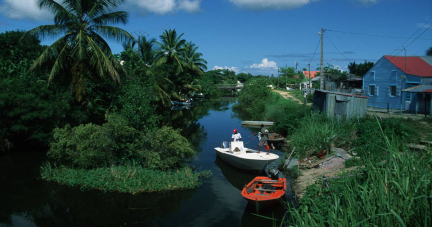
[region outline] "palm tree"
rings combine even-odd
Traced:
[[[192,71],[196,72],[199,76],[203,75],[205,70],[207,70],[207,61],[201,58],[203,56],[202,53],[197,52],[198,47],[194,44],[192,42],[188,42],[187,44],[186,42],[184,49],[185,49],[182,54],[184,56],[182,56],[186,64]]]
[[[197,79],[202,76],[207,68],[207,61],[201,58],[202,57],[202,53],[197,52],[198,47],[191,42],[185,44],[184,50],[181,54],[183,61],[183,68],[185,69],[182,78],[183,83],[180,88],[187,93],[192,91],[195,92],[202,88],[198,85],[194,85]]]
[[[154,44],[156,43],[156,39],[152,38],[153,39],[148,40],[144,37],[142,37],[139,44],[138,45],[138,52],[140,57],[144,62],[145,64],[149,66],[153,64],[155,61],[157,52],[154,49]]]
[[[170,29],[169,31],[165,30],[165,32],[160,36],[161,42],[155,42],[161,47],[156,56],[156,60],[155,64],[160,66],[161,65],[167,65],[175,68],[175,75],[183,71],[182,66],[182,60],[180,54],[184,49],[185,40],[180,38],[184,35],[177,36],[175,29],[173,30]]]
[[[25,36],[32,35],[37,35],[43,38],[64,35],[46,49],[31,67],[32,70],[43,67],[49,63],[53,65],[49,74],[48,82],[52,83],[56,77],[62,76],[70,86],[78,101],[82,101],[86,88],[86,80],[91,80],[97,77],[104,79],[106,74],[110,77],[114,83],[120,83],[120,76],[126,73],[119,63],[114,57],[108,44],[103,37],[119,41],[127,41],[134,40],[133,36],[126,31],[117,27],[107,25],[110,24],[121,23],[126,24],[129,13],[122,11],[113,11],[119,4],[124,2],[124,0],[62,0],[61,4],[59,0],[38,0],[40,9],[50,9],[55,15],[54,24],[39,26],[27,32]]]
[[[430,47],[426,52],[427,57],[428,56],[432,56],[432,47]]]

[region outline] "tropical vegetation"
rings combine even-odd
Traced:
[[[196,92],[201,92],[199,81],[207,68],[206,63],[196,45],[181,38],[183,34],[178,36],[175,30],[166,31],[160,36],[161,42],[143,37],[137,41],[130,33],[112,25],[127,22],[129,13],[115,10],[125,0],[93,0],[89,1],[73,0],[56,1],[52,0],[39,0],[39,7],[51,10],[54,14],[54,24],[39,26],[26,32],[20,31],[7,32],[1,35],[6,48],[1,49],[2,57],[0,72],[0,102],[2,118],[0,122],[0,151],[20,150],[25,146],[43,149],[49,148],[47,155],[49,161],[40,169],[44,179],[70,185],[81,185],[84,179],[90,179],[97,173],[127,168],[144,173],[148,176],[158,174],[162,171],[177,178],[197,178],[183,186],[164,187],[169,182],[161,181],[152,188],[142,185],[131,191],[118,190],[118,186],[101,189],[134,193],[148,191],[183,189],[199,186],[198,177],[205,177],[210,174],[194,171],[187,163],[197,154],[191,144],[179,131],[163,125],[160,115],[172,99],[180,99],[191,96]],[[110,39],[123,43],[125,49],[122,53],[113,55],[106,39]],[[60,37],[49,46],[41,46],[39,38]],[[125,187],[136,186],[140,178],[132,178]],[[70,173],[78,174],[72,180],[68,177]],[[86,184],[81,187],[100,188],[96,185],[90,186]],[[113,177],[109,181],[121,179]],[[113,182],[115,186],[121,182]]]

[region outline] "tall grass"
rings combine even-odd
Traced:
[[[432,155],[430,150],[426,152],[414,152],[396,142],[391,140],[382,132],[385,141],[382,145],[388,153],[384,161],[378,161],[367,156],[364,157],[365,168],[357,170],[363,173],[362,175],[328,180],[329,186],[324,181],[319,181],[314,185],[318,190],[308,190],[306,194],[300,201],[300,209],[290,209],[284,224],[296,226],[432,226]],[[327,203],[326,207],[320,207],[323,202]]]
[[[194,171],[189,167],[185,167],[180,169],[168,171],[150,170],[134,164],[123,166],[113,166],[105,168],[98,168],[89,170],[60,167],[55,166],[54,164],[47,163],[41,167],[41,175],[43,180],[51,181],[70,186],[77,186],[83,188],[115,192],[128,193],[135,194],[145,192],[156,192],[172,190],[192,189],[199,186],[202,181],[200,178],[210,177],[211,172],[207,171],[198,172]]]
[[[297,148],[297,155],[302,156],[314,154],[321,150],[327,150],[329,154],[331,144],[335,142],[337,137],[341,142],[345,137],[349,137],[351,133],[355,128],[355,125],[353,121],[345,120],[335,120],[327,118],[325,113],[312,112],[307,116],[303,117],[299,123],[298,127],[292,135],[290,140],[292,141],[291,146]]]

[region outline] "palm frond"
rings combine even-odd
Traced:
[[[130,41],[134,41],[134,37],[129,33],[125,30],[113,26],[101,25],[97,25],[95,31],[96,29],[96,32],[109,39],[111,39],[120,42]]]
[[[105,14],[103,14],[95,18],[93,18],[93,22],[97,25],[106,25],[111,23],[115,23],[115,24],[119,23],[126,24],[128,20],[128,13],[123,11],[116,11],[118,12],[113,12]]]
[[[66,27],[62,25],[42,25],[40,26],[39,26],[26,32],[25,36],[22,38],[26,38],[29,36],[33,36],[33,35],[43,38],[41,39],[49,37],[50,38],[54,38],[67,31],[67,27]]]

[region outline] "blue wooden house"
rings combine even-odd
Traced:
[[[390,56],[382,56],[375,64],[363,77],[363,88],[365,91],[365,95],[370,97],[368,101],[368,106],[372,106],[376,108],[385,108],[407,110],[422,112],[426,111],[430,113],[430,94],[426,88],[432,84],[432,57],[412,57]],[[426,85],[425,89],[407,89],[414,87],[423,86]],[[421,90],[423,92],[416,92]]]

